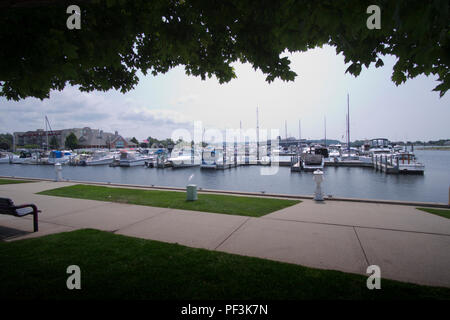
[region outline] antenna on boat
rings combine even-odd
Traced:
[[[301,121],[299,118],[299,142],[301,139]]]
[[[239,143],[242,143],[242,121],[240,120],[239,135]]]
[[[301,121],[299,118],[299,135],[298,146],[298,150],[300,154],[302,153],[301,150],[302,152],[301,137]]]
[[[285,133],[286,141],[288,137],[287,132],[287,120],[285,120]]]

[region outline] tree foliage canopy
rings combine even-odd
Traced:
[[[65,147],[69,149],[73,150],[78,148],[78,140],[76,136],[72,131],[66,138],[65,141]]]
[[[362,67],[374,63],[376,67],[383,66],[382,56],[393,55],[398,58],[392,72],[392,81],[398,85],[421,74],[438,76],[438,84],[435,89],[442,97],[448,89],[450,81],[449,70],[449,2],[445,0],[367,0],[286,0],[282,1],[264,0],[108,0],[78,1],[81,11],[81,30],[69,30],[66,26],[68,1],[24,0],[8,0],[0,5],[0,41],[2,45],[0,52],[0,95],[8,99],[19,100],[27,97],[48,98],[51,89],[62,90],[67,84],[79,86],[80,91],[116,89],[126,93],[138,83],[137,71],[155,75],[166,72],[177,65],[184,65],[187,74],[206,78],[214,75],[221,84],[237,77],[231,65],[235,61],[247,62],[264,73],[269,83],[276,78],[288,81],[294,80],[296,73],[289,69],[289,58],[281,56],[284,51],[299,52],[327,44],[335,47],[337,53],[342,53],[349,64],[347,71],[356,76],[360,74]],[[371,3],[381,7],[381,29],[369,30],[365,24],[369,15],[365,12]]]
[[[13,135],[8,133],[4,133],[6,134],[0,134],[0,150],[9,150],[12,148],[13,142]]]
[[[167,147],[175,145],[175,143],[171,138],[167,138],[162,140],[156,139],[158,138],[152,138],[150,135],[147,139],[149,143],[148,144],[149,147],[152,147],[153,145],[165,147],[167,148]]]

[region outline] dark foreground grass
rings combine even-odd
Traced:
[[[367,277],[341,272],[308,268],[296,265],[199,249],[188,248],[184,246],[134,238],[88,229],[7,243],[0,243],[0,299],[203,299],[266,299],[271,300],[292,299],[450,299],[450,289],[415,285],[382,279],[381,290],[368,290],[366,286]],[[66,270],[69,265],[78,265],[81,270],[81,290],[68,290],[66,286],[67,276]]]
[[[427,208],[417,208],[417,209],[433,214],[449,219],[450,219],[450,210],[443,209]]]
[[[247,197],[209,194],[198,194],[198,201],[186,201],[186,193],[184,192],[134,189],[84,185],[76,185],[44,191],[38,194],[104,201],[118,202],[168,208],[191,210],[257,217],[291,206],[300,202],[296,200],[290,200],[266,198]]]
[[[27,183],[33,182],[35,181],[24,180],[20,180],[8,179],[0,178],[0,185],[5,184],[10,184]]]

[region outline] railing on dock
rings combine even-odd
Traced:
[[[373,166],[376,170],[388,173],[399,173],[399,160],[398,156],[392,155],[376,155],[372,157],[372,160]]]

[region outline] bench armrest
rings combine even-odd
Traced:
[[[15,206],[13,207],[16,212],[17,216],[24,216],[30,214],[34,215],[33,216],[33,226],[34,232],[37,232],[38,230],[38,212],[40,212],[42,211],[38,210],[36,205],[32,204],[22,204],[24,205]],[[24,214],[23,215],[17,214],[17,209],[26,208],[26,207],[30,207],[34,210],[32,212]]]
[[[37,209],[36,205],[32,204],[22,204],[24,205],[14,206],[13,208],[14,210],[28,207],[32,207],[33,209],[33,213],[41,212],[41,211]]]

